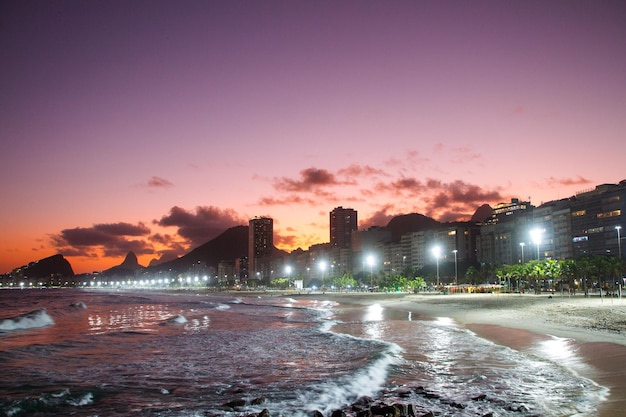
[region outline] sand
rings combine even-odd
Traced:
[[[432,294],[358,293],[330,293],[296,294],[290,292],[289,296],[335,301],[345,308],[362,306],[378,303],[391,310],[409,311],[427,317],[449,317],[481,336],[494,342],[519,350],[530,348],[539,340],[555,336],[576,341],[576,353],[586,365],[583,372],[585,376],[610,389],[609,398],[599,411],[599,417],[610,417],[626,415],[626,299],[576,296],[563,295],[495,294],[458,294],[452,295]]]

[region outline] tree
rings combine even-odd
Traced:
[[[332,285],[340,289],[353,288],[358,287],[357,281],[348,272],[344,272],[341,276],[335,277],[332,280]]]

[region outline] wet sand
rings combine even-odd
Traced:
[[[377,303],[390,310],[407,311],[427,317],[450,317],[481,337],[517,350],[526,350],[535,347],[540,341],[551,340],[554,336],[569,340],[567,352],[550,352],[557,357],[562,354],[567,361],[569,356],[580,358],[583,364],[576,371],[610,390],[608,399],[599,411],[599,417],[616,417],[626,414],[626,300],[608,298],[552,295],[488,294],[425,295],[421,294],[371,293],[332,293],[296,294],[291,292],[290,296],[335,301],[348,310]]]

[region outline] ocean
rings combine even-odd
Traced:
[[[554,338],[539,339],[533,348],[520,351],[485,340],[449,319],[421,317],[410,311],[392,310],[379,304],[344,309],[341,304],[295,296],[260,296],[183,291],[171,292],[62,289],[0,290],[0,416],[38,416],[61,415],[84,416],[238,416],[269,410],[271,416],[310,416],[314,409],[327,415],[365,395],[390,402],[414,403],[417,415],[466,416],[595,416],[609,390],[582,375],[585,365],[580,359],[573,340]]]

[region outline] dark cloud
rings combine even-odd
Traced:
[[[144,236],[149,235],[150,229],[142,223],[135,225],[127,223],[111,223],[107,224],[98,224],[88,228],[77,227],[72,229],[68,229],[62,230],[60,234],[53,237],[53,240],[59,244],[67,245],[75,247],[105,245],[114,244],[125,236]]]
[[[189,211],[177,206],[173,206],[170,210],[169,214],[164,216],[159,220],[155,220],[154,223],[164,227],[178,227],[178,234],[194,246],[202,244],[212,239],[231,227],[239,225],[247,224],[247,220],[242,218],[234,211],[230,209],[222,209],[212,206],[197,206],[194,211]]]
[[[334,174],[324,169],[319,169],[312,167],[300,171],[300,179],[293,179],[284,177],[280,179],[275,180],[274,184],[274,188],[279,191],[296,192],[313,192],[322,187],[346,184],[339,181]]]
[[[163,178],[156,176],[152,176],[148,181],[147,185],[150,187],[163,188],[167,188],[172,187],[175,185],[174,184],[167,180]]]
[[[154,253],[154,247],[145,240],[133,240],[119,239],[115,245],[107,245],[103,247],[104,256],[116,257],[128,255],[127,254],[132,251],[136,256]]]
[[[142,240],[134,239],[132,240],[127,237],[135,237],[149,236],[150,230],[145,224],[141,223],[133,224],[120,222],[118,223],[97,224],[87,228],[79,227],[63,230],[58,234],[51,236],[52,243],[62,253],[67,256],[97,257],[100,250],[107,256],[117,256],[124,255],[131,251],[139,255],[153,252],[153,247]]]
[[[466,183],[460,180],[449,183],[442,183],[437,181],[437,187],[440,191],[432,200],[433,204],[433,208],[443,207],[447,206],[451,203],[458,204],[471,204],[475,205],[478,203],[482,204],[486,202],[496,202],[502,201],[503,197],[498,191],[490,190],[486,190],[476,185]]]
[[[390,211],[393,207],[393,205],[389,204],[384,206],[380,209],[372,214],[369,218],[363,219],[360,221],[359,228],[362,229],[366,229],[373,226],[386,226],[393,217],[398,214],[390,213]]]

